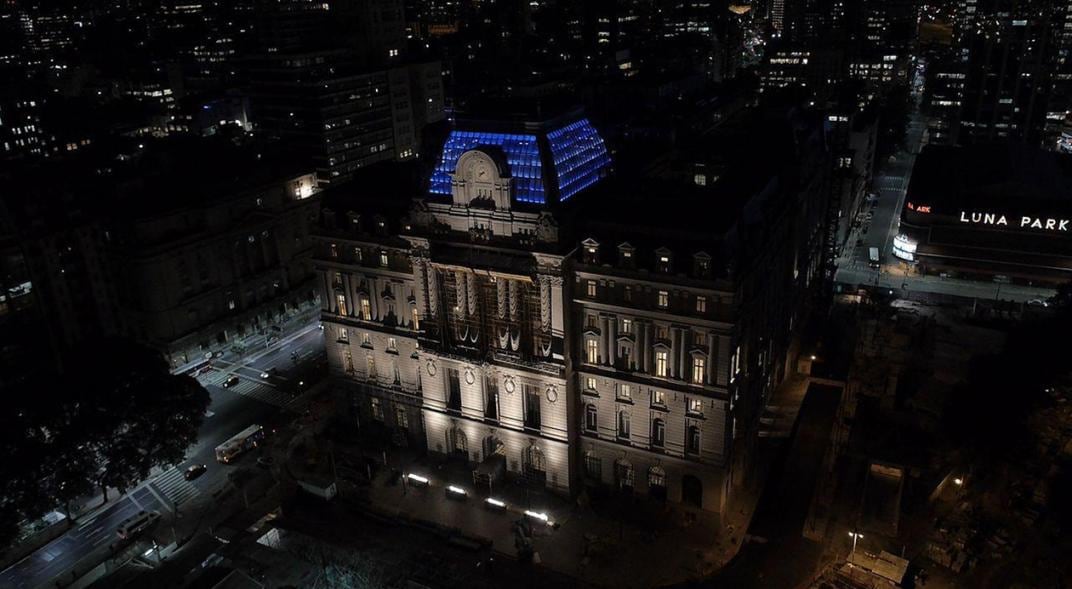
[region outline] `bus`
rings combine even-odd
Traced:
[[[224,464],[228,464],[245,452],[256,447],[265,435],[263,427],[259,425],[251,425],[214,449],[217,461]]]

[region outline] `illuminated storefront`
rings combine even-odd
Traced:
[[[929,146],[918,157],[901,216],[900,231],[894,242],[893,255],[902,262],[913,264],[923,274],[1035,285],[1055,285],[1072,280],[1072,156],[1034,150],[1023,147],[1002,145],[963,147]]]

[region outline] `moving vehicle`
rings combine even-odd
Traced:
[[[870,247],[868,251],[869,251],[869,266],[874,269],[878,269],[880,266],[880,262],[879,251],[877,247]]]
[[[117,534],[120,539],[128,539],[155,523],[160,517],[160,512],[143,510],[123,520],[117,530]]]
[[[216,447],[215,452],[216,458],[220,463],[229,464],[245,452],[258,446],[259,442],[265,437],[264,428],[260,425],[254,424],[243,430],[222,444]]]
[[[184,478],[188,481],[198,478],[207,471],[207,465],[203,464],[195,464],[187,468],[184,473]]]
[[[225,388],[231,388],[229,387],[239,384],[240,380],[238,376],[232,375],[224,381],[225,382],[221,385]]]

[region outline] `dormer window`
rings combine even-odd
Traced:
[[[387,235],[387,226],[386,219],[381,216],[377,216],[375,222],[376,226],[376,230],[379,235]]]
[[[623,268],[635,268],[635,249],[628,243],[623,243],[618,247],[619,255],[619,266]]]
[[[672,254],[667,248],[659,248],[656,252],[656,268],[658,272],[669,273],[672,271]]]
[[[338,258],[339,253],[337,244],[333,243],[331,244],[330,245],[330,256],[333,258]]]
[[[709,278],[711,274],[711,257],[707,254],[703,252],[699,252],[693,256],[694,260],[694,265],[693,269],[694,277],[699,278]]]
[[[350,211],[347,215],[349,219],[350,229],[355,233],[360,232],[361,226],[360,216],[357,212]]]
[[[584,264],[598,264],[599,243],[590,238],[582,241],[583,257]]]

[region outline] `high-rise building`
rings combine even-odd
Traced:
[[[340,15],[328,10],[329,6],[296,0],[266,8],[261,13],[261,53],[247,64],[254,123],[261,131],[284,141],[300,156],[310,159],[322,184],[342,182],[360,168],[379,161],[413,158],[418,154],[420,134],[424,125],[442,119],[443,95],[439,63],[403,63],[400,48],[402,33],[401,15],[394,2],[340,3],[329,7],[341,11]],[[386,27],[376,35],[357,34],[378,22]],[[328,34],[339,26],[359,37]]]

